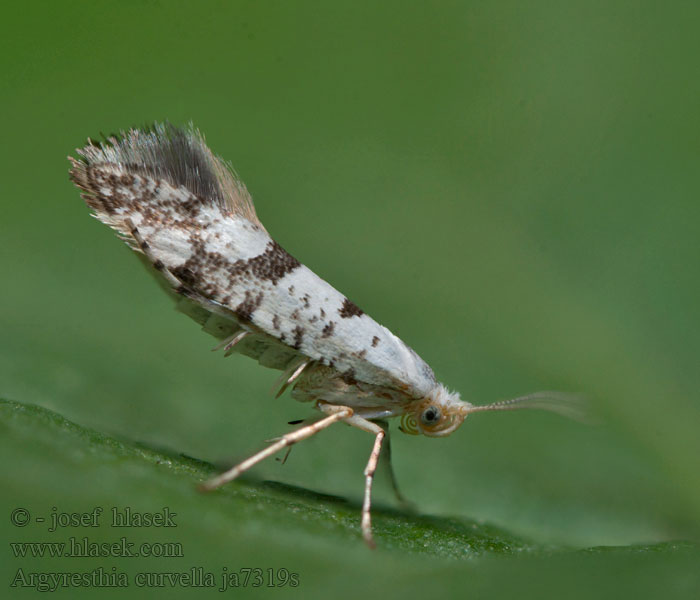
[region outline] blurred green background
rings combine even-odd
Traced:
[[[285,567],[300,574],[299,595],[349,597],[374,592],[542,597],[546,595],[690,597],[699,584],[697,546],[674,543],[700,535],[699,277],[700,7],[691,2],[160,2],[28,2],[4,8],[0,37],[2,72],[0,369],[0,398],[50,409],[96,433],[77,434],[61,419],[6,403],[0,423],[3,540],[60,541],[71,535],[118,540],[120,531],[78,529],[50,534],[35,523],[17,529],[7,515],[19,505],[34,515],[115,506],[155,512],[165,505],[181,515],[176,532],[128,530],[134,539],[177,540],[185,546],[184,559],[35,559],[15,557],[4,543],[3,586],[18,572],[70,570],[183,571],[191,568]],[[179,453],[223,466],[244,457],[309,413],[307,406],[268,394],[277,375],[244,358],[209,353],[214,341],[177,312],[123,244],[92,218],[67,178],[67,156],[88,137],[164,118],[178,124],[193,120],[216,152],[233,163],[256,201],[258,215],[280,244],[417,350],[443,382],[477,404],[543,389],[582,391],[590,397],[600,423],[591,427],[536,412],[476,415],[447,440],[393,436],[394,464],[404,492],[436,524],[402,539],[400,514],[382,474],[375,487],[377,552],[365,550],[358,533],[362,472],[373,440],[364,433],[340,426],[296,447],[285,465],[270,460],[218,495],[200,496],[192,488],[206,466],[189,467]],[[513,542],[481,553],[444,529],[445,516],[467,529]],[[260,587],[246,592],[265,596],[280,591]],[[623,546],[615,551],[576,551],[601,546]],[[95,593],[119,596],[127,591],[97,589]],[[147,597],[158,589],[129,590]],[[197,592],[177,587],[174,597]],[[350,499],[349,506],[322,494]]]

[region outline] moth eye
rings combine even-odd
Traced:
[[[439,421],[441,417],[441,413],[438,407],[433,405],[427,408],[422,414],[420,418],[422,423],[426,425],[433,425]]]

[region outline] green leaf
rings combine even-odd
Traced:
[[[339,556],[349,569],[358,569],[359,587],[371,580],[382,590],[381,573],[391,573],[394,582],[388,589],[424,589],[438,573],[442,585],[466,585],[475,590],[486,584],[515,592],[530,570],[557,570],[556,585],[567,586],[566,578],[581,568],[589,574],[601,570],[606,578],[623,565],[643,581],[650,569],[667,578],[683,574],[682,590],[699,583],[698,572],[686,571],[700,555],[698,548],[689,543],[669,543],[618,548],[592,548],[579,552],[532,543],[492,526],[461,519],[412,514],[382,507],[373,511],[378,550],[372,551],[364,546],[359,535],[359,504],[280,483],[242,478],[208,495],[195,491],[195,485],[217,471],[204,461],[115,438],[80,426],[45,408],[3,400],[0,404],[0,451],[12,461],[4,461],[2,475],[6,488],[2,510],[7,517],[22,507],[32,516],[22,528],[4,520],[3,538],[11,542],[11,551],[24,542],[63,542],[108,544],[124,537],[135,546],[177,544],[180,552],[169,558],[79,557],[43,558],[14,556],[4,565],[5,579],[21,586],[33,572],[91,572],[102,567],[123,575],[133,591],[146,573],[189,573],[201,567],[220,588],[224,572],[233,573],[249,567],[263,569],[265,578],[283,568],[299,574],[301,584],[323,595],[326,585],[342,594],[347,572],[327,582],[328,571]],[[168,508],[174,528],[114,527],[113,509],[123,516],[126,508],[133,512],[159,513]],[[52,519],[63,513],[90,516],[89,526],[65,524],[52,531]],[[496,574],[506,571],[516,578],[506,582]],[[93,520],[96,506],[102,509],[98,520]],[[629,574],[622,581],[639,585]]]

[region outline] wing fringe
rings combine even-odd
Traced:
[[[83,192],[82,197],[102,220],[110,198],[105,198],[93,183],[90,174],[91,167],[113,165],[124,172],[164,180],[176,188],[182,186],[205,203],[215,203],[224,211],[238,215],[261,227],[250,194],[229,163],[212,153],[206,144],[203,134],[191,124],[181,129],[166,121],[138,129],[133,128],[108,137],[99,143],[89,139],[85,147],[76,149],[79,159],[68,157],[72,164],[69,177]]]

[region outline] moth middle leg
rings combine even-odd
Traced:
[[[200,489],[204,491],[211,491],[231,481],[261,461],[282,449],[312,436],[333,424],[351,417],[354,412],[350,407],[325,405],[323,412],[329,415],[324,418],[282,436],[272,444],[220,475],[200,484]]]

